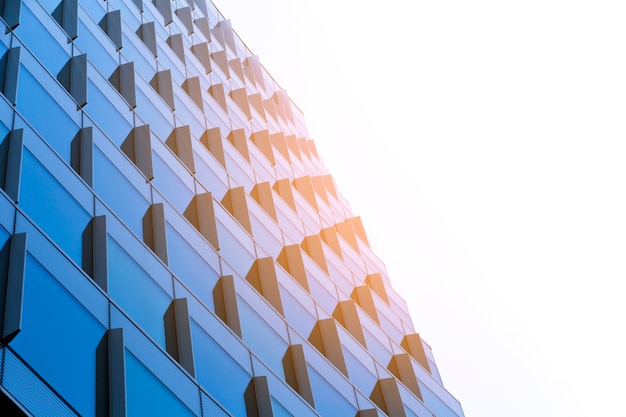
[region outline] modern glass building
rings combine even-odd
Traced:
[[[233,31],[229,22],[206,0],[1,0],[0,66],[0,415],[5,416],[376,416],[463,417],[460,404],[443,386],[430,349],[415,331],[404,301],[391,287],[384,265],[372,252],[361,223],[337,188],[308,136],[302,113]]]

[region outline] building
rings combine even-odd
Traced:
[[[376,416],[463,417],[461,406],[442,385],[431,351],[414,329],[404,301],[391,287],[383,263],[372,253],[359,217],[354,217],[309,138],[301,112],[245,46],[213,5],[200,0],[2,0],[0,10],[6,30],[0,32],[0,186],[0,326],[1,332],[0,415],[67,416]]]

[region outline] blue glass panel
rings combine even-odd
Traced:
[[[312,366],[308,365],[308,371],[313,392],[316,409],[320,415],[329,417],[344,416],[352,416],[356,414],[357,409],[351,405],[339,392],[334,389],[333,385],[321,376]]]
[[[168,223],[167,226],[168,248],[168,255],[169,265],[172,270],[177,276],[204,304],[213,310],[213,299],[212,292],[219,277],[219,273],[215,271],[177,231]]]
[[[126,118],[131,115],[127,105],[111,85],[101,79],[95,81],[90,78],[88,82],[88,92],[89,90],[88,104],[84,109],[91,118],[117,146],[120,146],[128,136],[133,126]],[[121,110],[124,114],[120,113]]]
[[[127,407],[127,412],[129,417],[158,416],[168,417],[173,416],[193,416],[195,415],[159,381],[146,367],[141,364],[138,359],[127,351],[126,355]]]
[[[418,380],[418,384],[421,392],[424,404],[438,417],[458,417],[458,415],[453,412],[448,405],[445,404],[438,396],[425,386],[422,382]]]
[[[31,219],[51,237],[78,265],[82,265],[82,235],[91,217],[78,203],[26,148],[25,148],[22,170],[19,205]]]
[[[25,67],[21,66],[20,71],[17,106],[22,115],[65,161],[70,162],[71,143],[78,132],[79,127],[41,85],[34,75],[29,72]],[[43,83],[47,80],[39,80]],[[50,80],[47,82],[55,82]]]
[[[94,147],[94,188],[97,194],[129,228],[131,228],[136,235],[143,236],[143,227],[142,220],[150,204],[144,197],[132,184],[127,177],[120,172],[116,167],[102,152],[98,147]]]
[[[96,347],[100,342],[105,330],[54,278],[47,270],[29,255],[27,259],[22,330],[10,345],[56,390],[84,416],[93,416],[95,412],[95,391]]]
[[[171,302],[171,298],[161,288],[121,246],[113,238],[108,237],[109,293],[111,297],[137,324],[161,346],[165,347],[164,321],[163,317]]]
[[[91,62],[99,71],[107,77],[111,75],[118,65],[116,57],[115,48],[110,40],[102,31],[96,24],[91,21],[88,27],[83,21],[86,17],[81,10],[82,20],[79,20],[79,25],[78,29],[80,34],[74,42],[82,52],[88,54],[88,58]],[[101,32],[96,34],[96,30]]]
[[[271,398],[273,413],[273,415],[277,417],[292,417],[292,413],[291,415],[274,397]]]
[[[169,151],[162,149],[158,154],[155,148],[165,146],[155,143],[153,150],[153,161],[155,178],[153,179],[152,183],[167,200],[180,212],[184,212],[188,206],[194,195],[192,178],[190,173],[183,166],[171,153],[168,155],[159,155]],[[165,163],[164,159],[169,161]]]
[[[241,325],[244,342],[249,346],[252,351],[268,365],[273,372],[284,378],[284,371],[282,363],[288,344],[274,329],[285,331],[285,323],[267,306],[259,304],[266,302],[259,297],[256,304],[256,309],[251,306],[244,300],[238,296],[238,304]],[[274,326],[271,325],[262,318],[261,313],[266,319],[274,315]]]
[[[246,416],[246,410],[244,400],[244,393],[250,381],[251,376],[240,367],[228,354],[225,349],[206,333],[193,319],[191,325],[197,378],[200,384],[234,416]]]
[[[162,140],[166,140],[173,129],[174,116],[171,110],[163,101],[148,83],[155,74],[136,74],[136,81],[137,85],[136,94],[136,100],[137,104],[136,113],[145,124],[149,124],[153,133]],[[147,77],[145,81],[140,77]]]
[[[38,8],[41,14],[45,15],[38,4],[34,3],[29,7],[26,3],[22,9],[20,19],[20,24],[15,31],[19,38],[48,70],[53,74],[57,75],[69,59],[69,54],[54,37],[42,22],[37,19],[30,7]],[[51,29],[53,25],[52,18],[48,17],[48,22]],[[61,30],[57,26],[55,33],[60,34]]]
[[[372,370],[368,369],[354,354],[347,349],[343,348],[345,362],[348,369],[348,374],[351,380],[357,388],[363,392],[371,392],[375,385],[378,379],[374,372],[375,372],[372,359],[365,351],[361,351],[361,358],[364,362],[368,362],[372,365]]]

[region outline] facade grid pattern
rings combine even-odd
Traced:
[[[384,265],[371,250],[363,226],[335,185],[308,134],[302,114],[212,3],[201,0],[3,0],[0,15],[5,29],[0,36],[0,415],[46,416],[373,416],[464,417],[460,403],[444,388],[430,348],[415,331],[404,300],[392,288]]]

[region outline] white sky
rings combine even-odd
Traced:
[[[432,347],[446,387],[461,401],[467,417],[626,416],[624,401],[626,390],[626,308],[624,284],[626,267],[626,2],[605,0],[445,1],[367,0],[218,0],[214,1],[253,52],[305,113],[309,131],[339,188],[362,218],[375,251],[386,264],[394,287],[408,300],[416,328]]]

